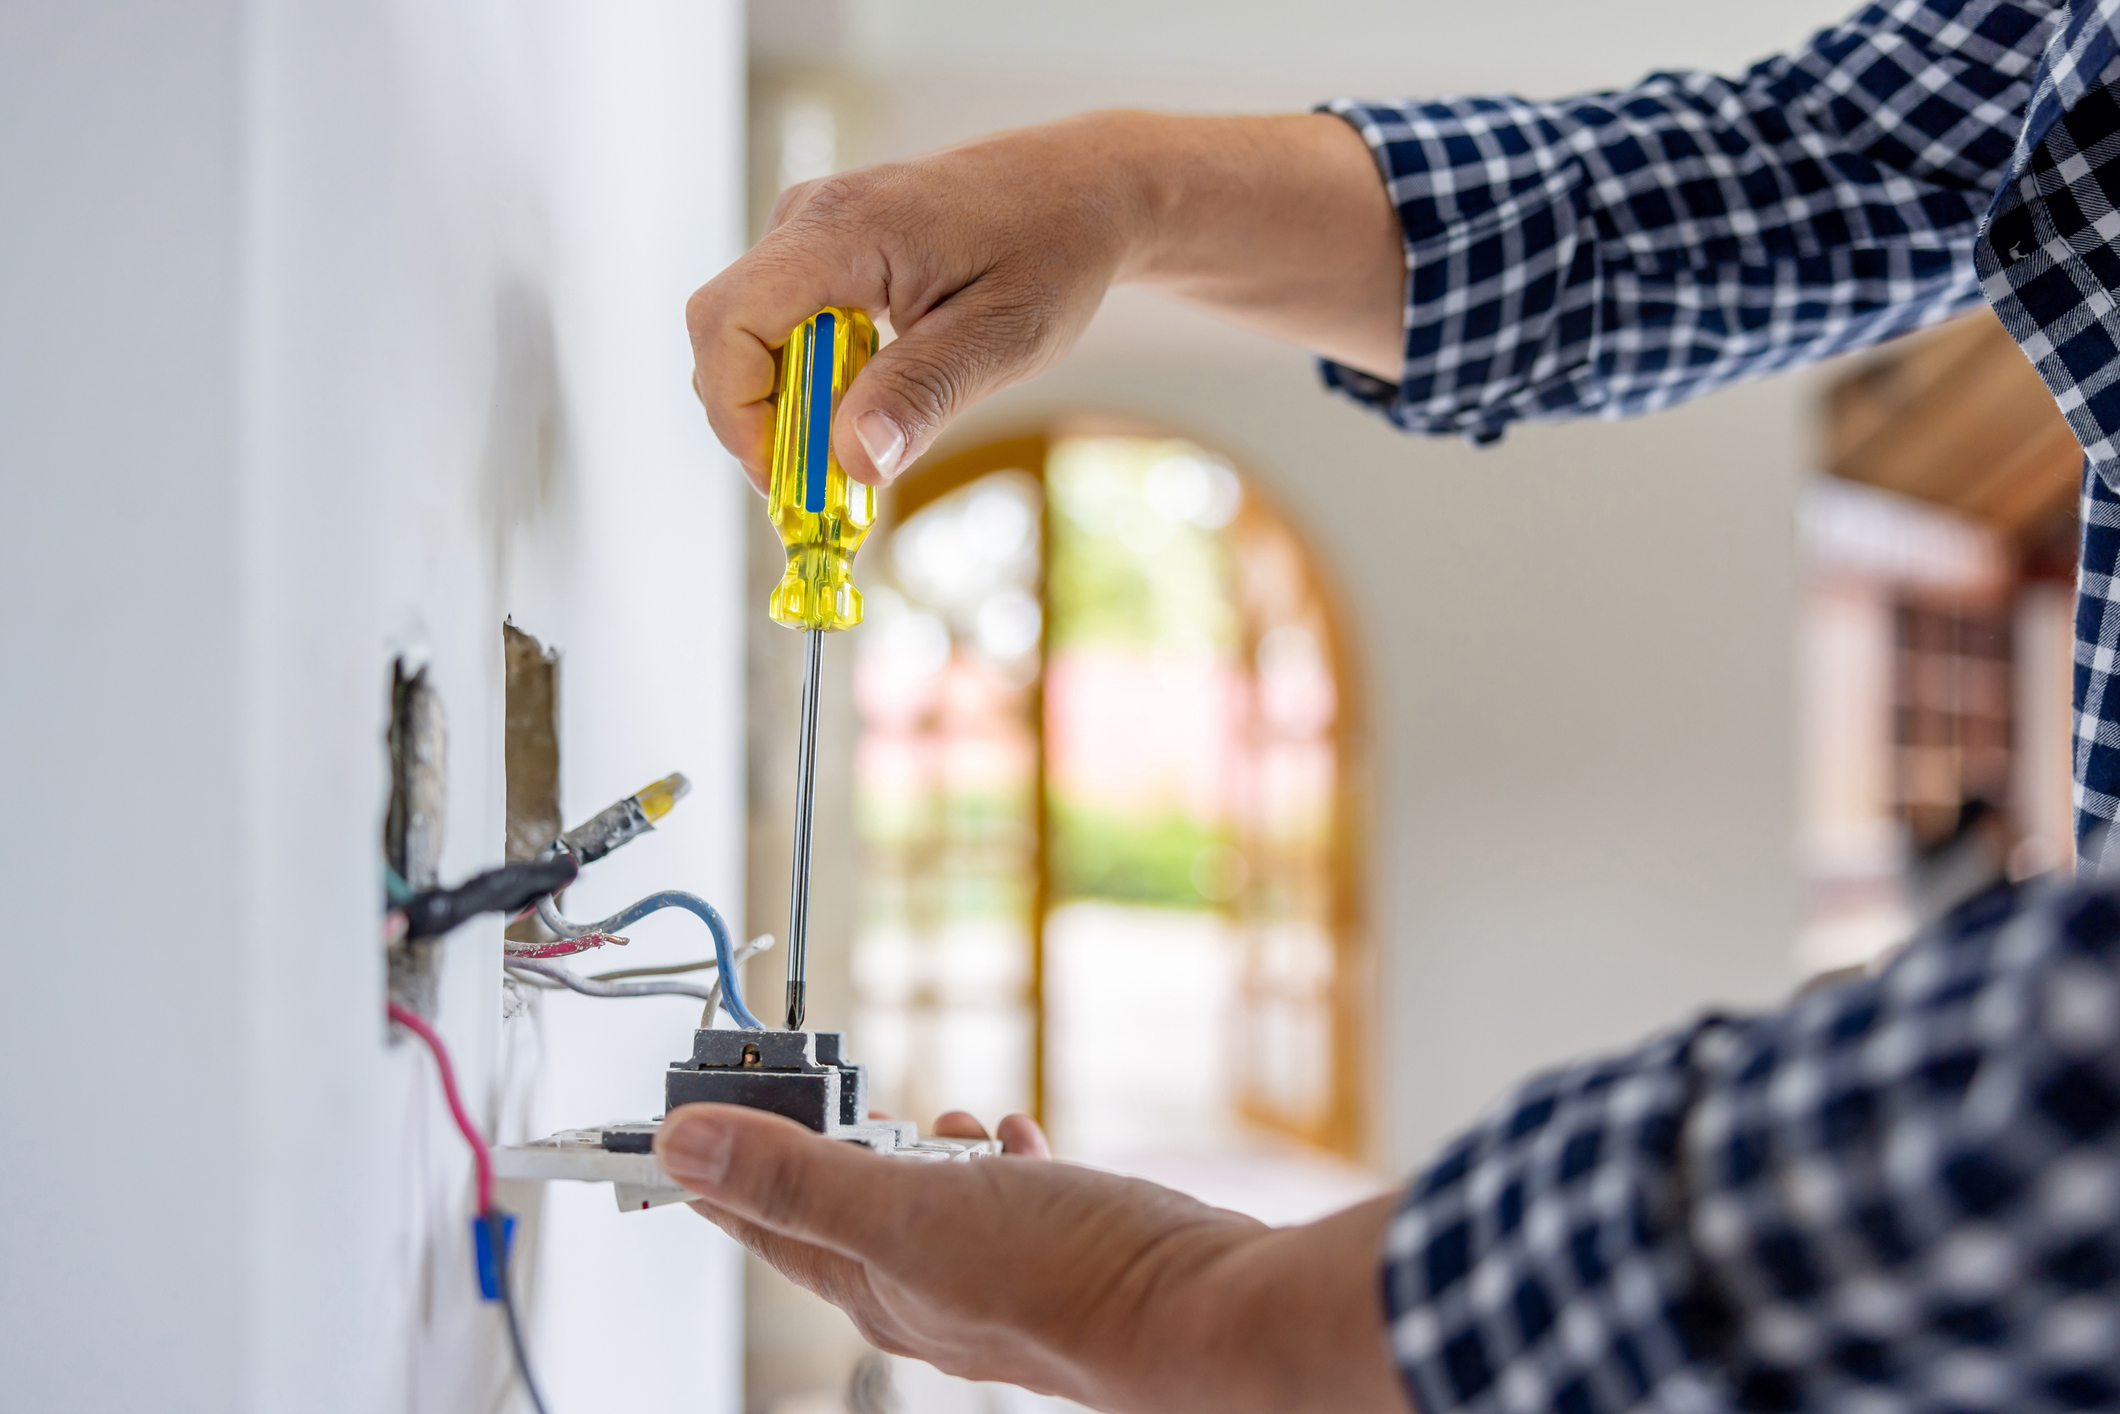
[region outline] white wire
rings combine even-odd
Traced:
[[[712,1002],[719,998],[719,978],[712,987],[682,981],[600,982],[581,976],[558,964],[539,959],[509,958],[505,965],[512,972],[533,974],[585,995],[603,998],[617,998],[659,995],[684,995]]]
[[[672,980],[603,982],[580,975],[563,966],[547,960],[511,957],[505,959],[506,968],[528,984],[549,988],[566,988],[588,996],[610,999],[660,995],[679,995],[697,998],[706,1003],[703,1024],[710,1026],[720,999],[721,984],[715,959],[682,965],[684,970],[715,970],[718,974],[710,986]],[[771,947],[773,937],[766,933],[738,946],[733,961],[739,966]]]

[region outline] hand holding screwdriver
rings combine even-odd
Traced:
[[[693,295],[686,310],[695,359],[694,386],[717,435],[764,493],[774,452],[775,362],[789,329],[823,306],[855,306],[888,316],[896,334],[835,410],[833,448],[856,481],[884,486],[924,452],[950,421],[991,391],[1029,379],[1068,352],[1113,283],[1144,283],[1396,382],[1401,370],[1406,267],[1398,216],[1365,141],[1346,121],[1328,114],[1185,116],[1110,111],[1010,132],[792,187],[777,202],[770,233]]]

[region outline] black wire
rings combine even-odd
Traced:
[[[503,1235],[504,1218],[496,1211],[483,1215],[498,1263],[498,1287],[506,1325],[518,1373],[527,1396],[535,1414],[547,1414],[547,1408],[532,1374],[509,1278],[509,1251]]]
[[[579,870],[572,858],[564,855],[494,868],[453,887],[420,890],[398,905],[406,918],[410,937],[419,938],[440,937],[477,914],[489,912],[516,913],[545,895],[572,882]]]

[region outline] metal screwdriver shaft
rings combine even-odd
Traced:
[[[788,969],[786,999],[786,1025],[788,1030],[800,1030],[805,1014],[807,915],[809,897],[815,776],[815,751],[823,630],[816,627],[805,632],[805,662],[801,693],[793,851],[788,930]]]
[[[798,733],[796,806],[788,931],[787,1027],[800,1030],[804,1017],[819,684],[823,633],[855,627],[862,621],[864,603],[852,577],[852,558],[877,517],[875,488],[850,478],[833,451],[831,428],[840,397],[878,347],[875,326],[861,310],[833,308],[821,310],[793,330],[780,353],[767,513],[788,555],[785,574],[768,601],[773,621],[805,632],[805,662]]]

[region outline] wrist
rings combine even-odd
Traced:
[[[1118,1407],[1168,1414],[1281,1414],[1298,1410],[1332,1410],[1336,1414],[1406,1414],[1409,1408],[1392,1359],[1384,1323],[1379,1273],[1385,1228],[1398,1201],[1388,1194],[1304,1227],[1229,1231],[1167,1265],[1168,1287],[1144,1313],[1137,1348],[1138,1391],[1146,1397]]]
[[[1074,138],[1090,167],[1098,199],[1111,214],[1118,244],[1113,283],[1152,281],[1177,262],[1188,214],[1188,190],[1199,144],[1197,124],[1213,121],[1138,110],[1104,110],[1070,121],[1080,129]]]
[[[1106,1396],[1113,1409],[1171,1414],[1247,1414],[1260,1404],[1251,1345],[1257,1314],[1271,1307],[1270,1294],[1264,1289],[1271,1263],[1260,1259],[1277,1234],[1269,1228],[1247,1222],[1201,1228],[1161,1243],[1153,1271],[1140,1286],[1127,1343],[1128,1356],[1112,1372],[1119,1377]]]

